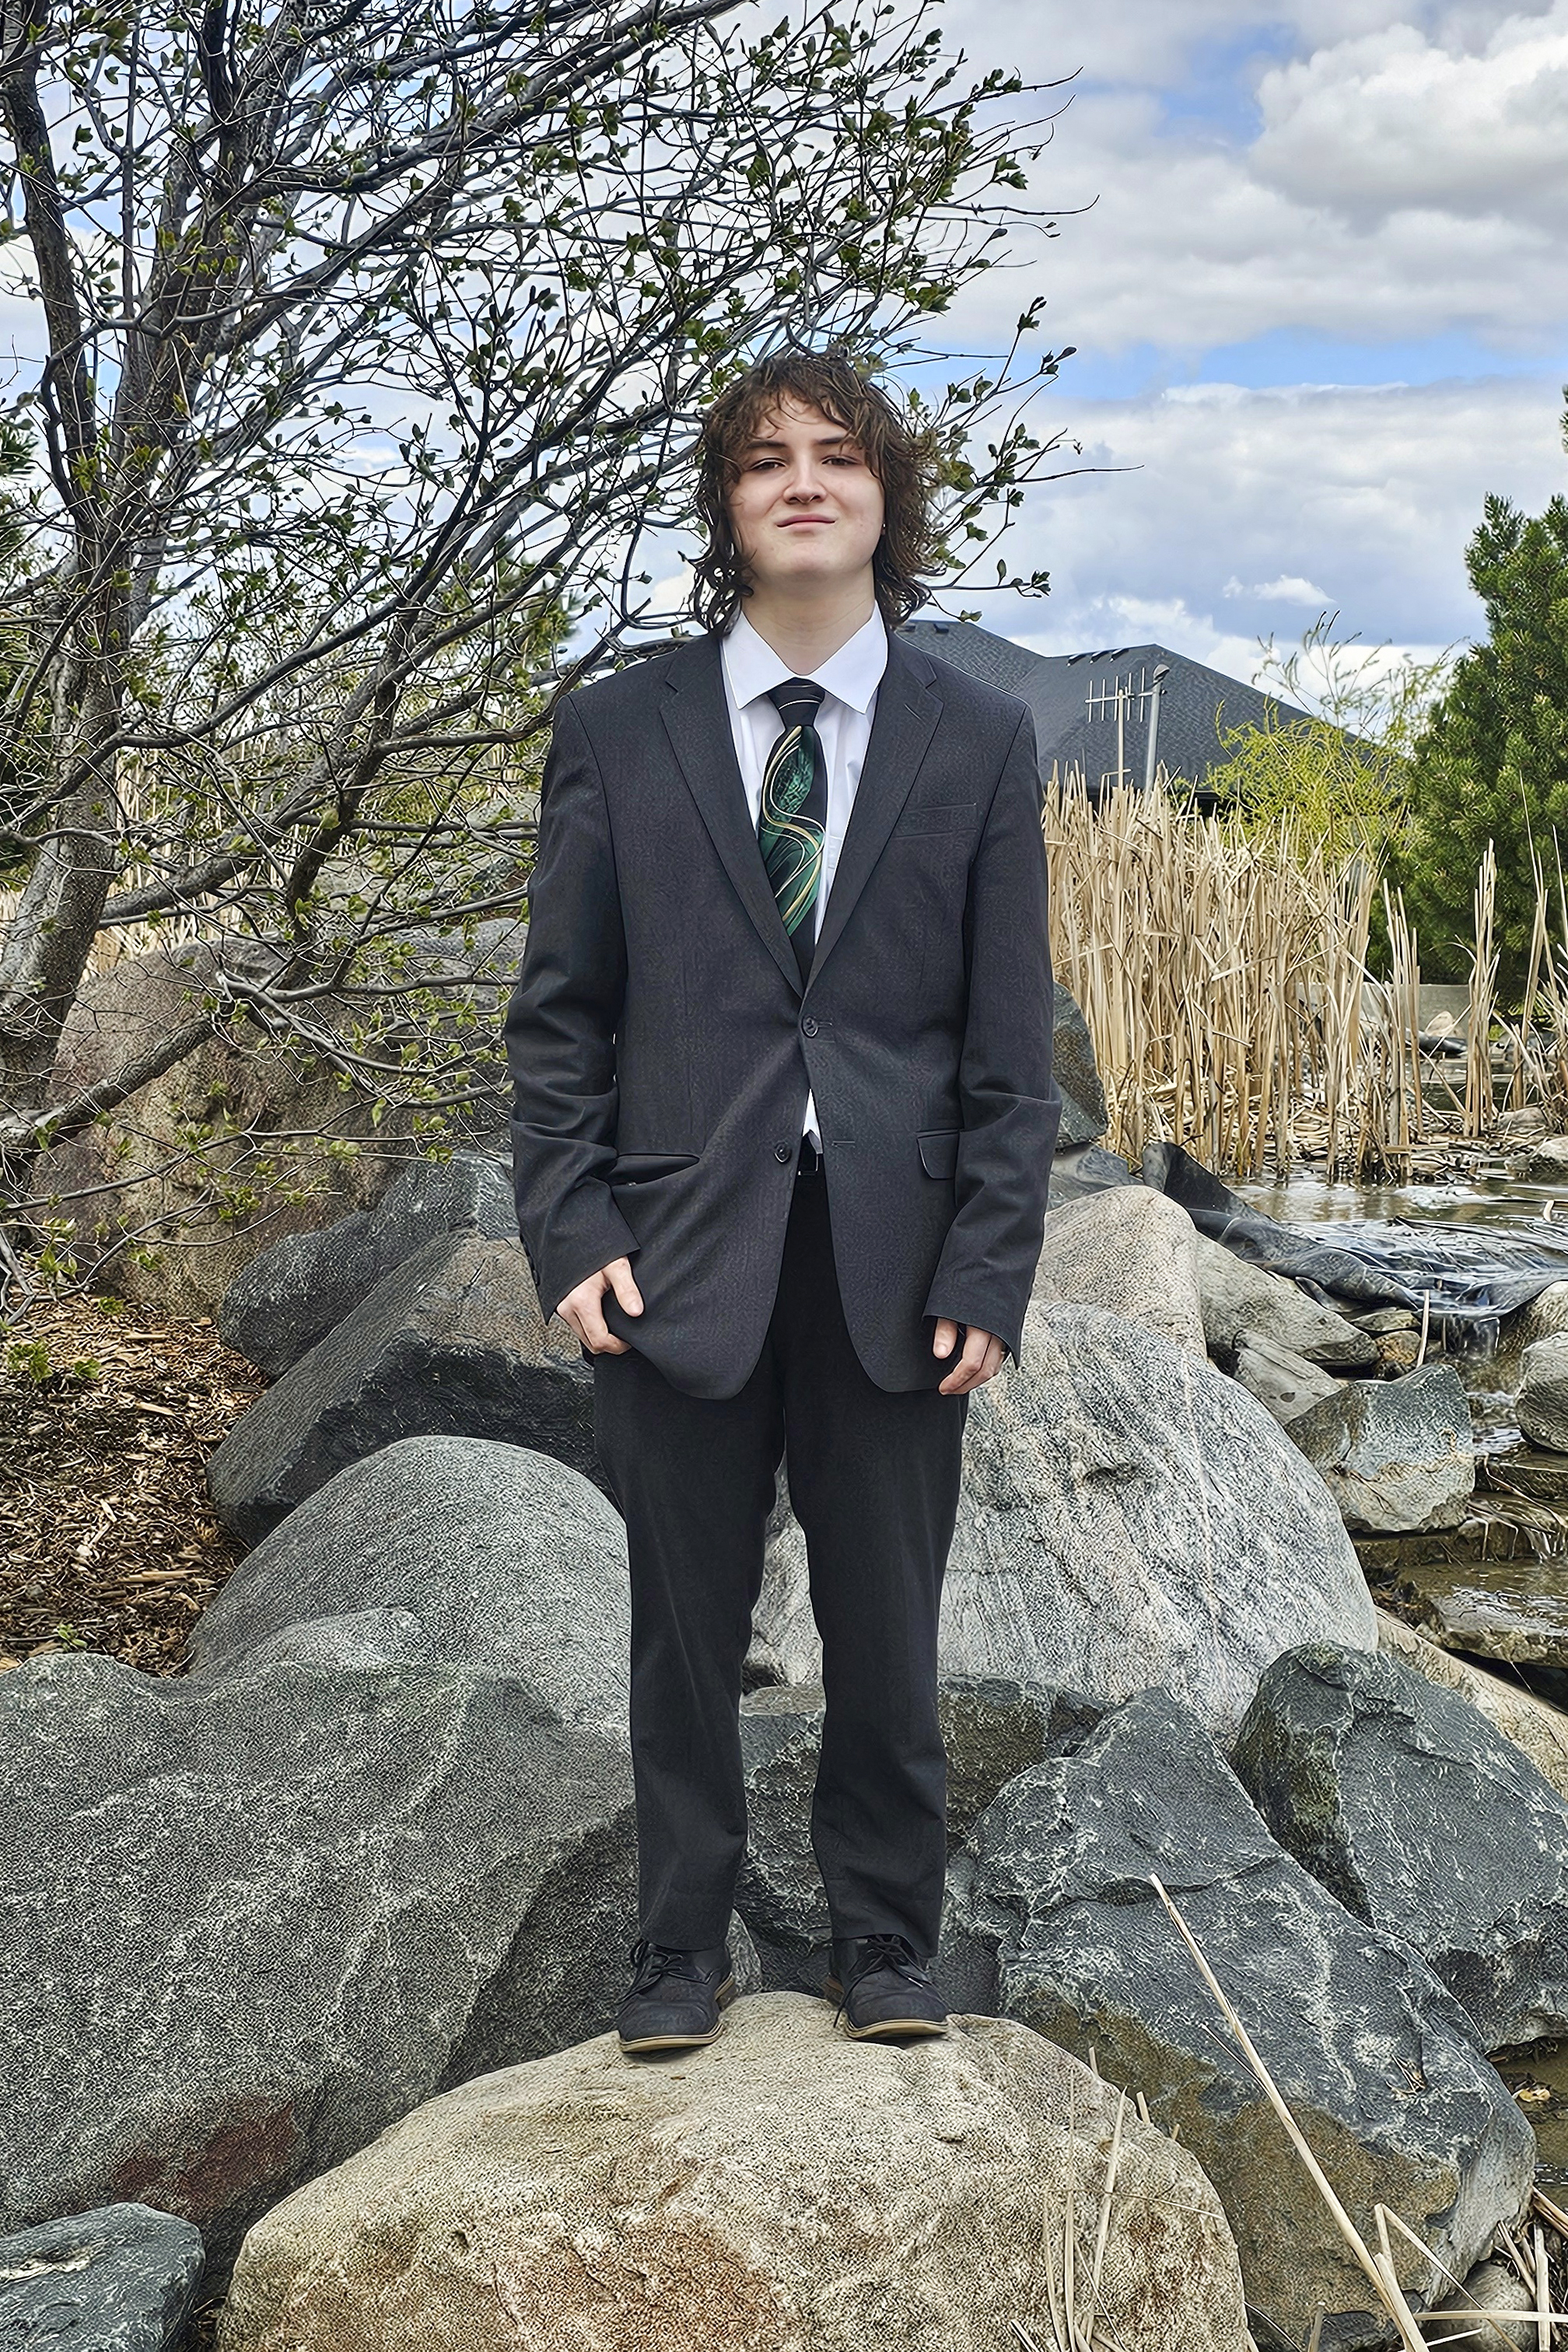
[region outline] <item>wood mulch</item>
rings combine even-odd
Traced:
[[[138,1306],[75,1298],[37,1304],[0,1337],[0,1665],[50,1651],[81,1649],[109,1654],[142,1671],[167,1675],[182,1671],[190,1628],[241,1555],[213,1517],[203,1478],[206,1459],[229,1426],[268,1385],[262,1376],[222,1343],[214,1321],[169,1318]]]

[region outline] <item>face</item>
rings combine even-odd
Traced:
[[[869,572],[885,516],[882,488],[857,443],[821,412],[802,403],[789,400],[759,422],[756,439],[738,453],[739,475],[727,503],[731,528],[756,586],[770,590],[839,584]]]

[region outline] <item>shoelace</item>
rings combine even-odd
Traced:
[[[691,1956],[681,1951],[643,1941],[633,1947],[629,1958],[635,1973],[632,1993],[640,1995],[655,1990],[668,1976],[675,1980],[700,1984],[700,1973],[691,1965]]]
[[[929,1972],[906,1938],[897,1934],[879,1934],[860,1939],[865,1964],[858,1973],[862,1975],[886,1969],[908,1981],[921,1983],[929,1981]]]

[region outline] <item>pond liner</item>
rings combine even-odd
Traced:
[[[1289,1225],[1252,1208],[1182,1149],[1171,1143],[1152,1143],[1142,1154],[1142,1181],[1183,1206],[1199,1230],[1244,1260],[1291,1279],[1321,1303],[1352,1313],[1394,1305],[1421,1315],[1428,1303],[1431,1329],[1453,1351],[1491,1352],[1501,1320],[1568,1276],[1568,1247],[1552,1248],[1447,1225],[1384,1221],[1308,1227]]]

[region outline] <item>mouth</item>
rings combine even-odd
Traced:
[[[804,527],[826,527],[833,519],[825,515],[807,515],[782,519],[779,528],[789,530]]]

